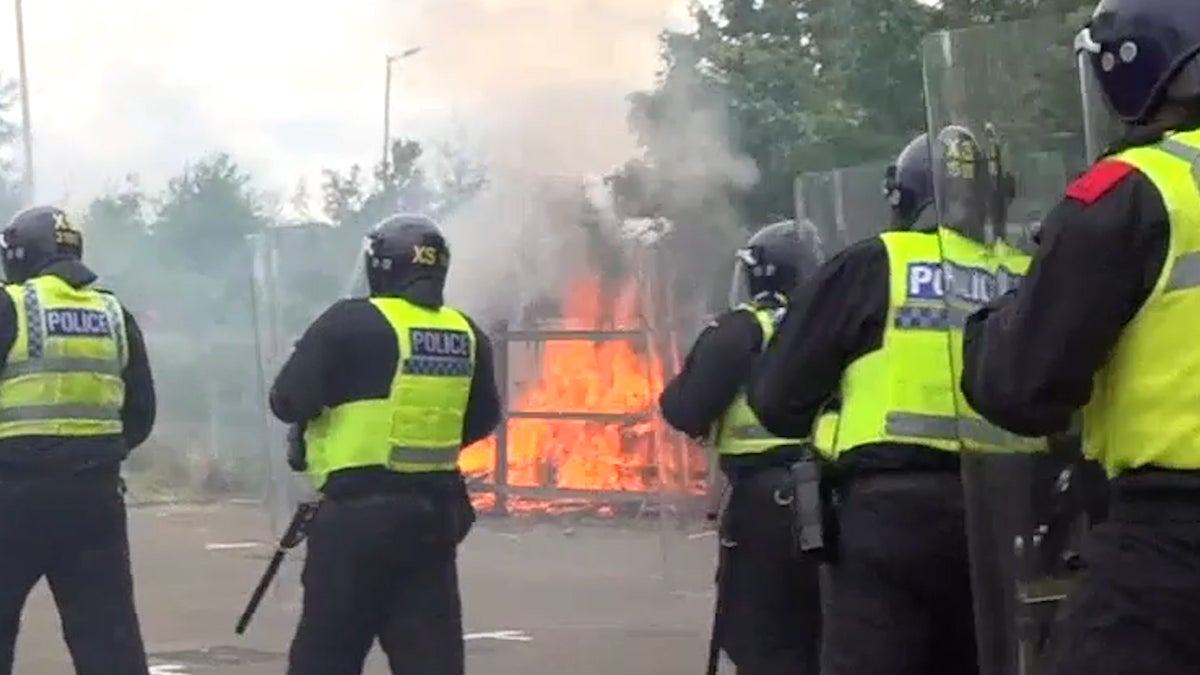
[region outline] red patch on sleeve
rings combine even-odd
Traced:
[[[1117,160],[1105,160],[1095,164],[1086,172],[1070,184],[1066,191],[1066,196],[1080,202],[1085,205],[1090,205],[1109,192],[1125,178],[1136,169],[1130,164]]]

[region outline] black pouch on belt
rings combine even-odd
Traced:
[[[821,556],[826,548],[826,542],[824,522],[825,518],[822,496],[820,467],[817,462],[809,460],[792,463],[789,468],[794,497],[791,503],[793,540],[798,552],[805,555]]]

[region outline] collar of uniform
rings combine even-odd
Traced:
[[[1113,144],[1105,151],[1104,156],[1116,154],[1130,148],[1154,144],[1159,142],[1169,132],[1182,132],[1191,131],[1200,128],[1200,112],[1192,114],[1185,122],[1169,128],[1154,124],[1129,126],[1121,138]]]
[[[787,302],[787,298],[780,293],[770,292],[764,292],[754,297],[750,303],[757,307],[772,309],[786,306]]]
[[[430,289],[423,289],[414,285],[400,290],[389,290],[370,294],[371,297],[388,298],[400,298],[419,306],[436,310],[443,306],[444,302],[440,290],[435,293]]]
[[[96,281],[98,277],[92,270],[79,260],[67,259],[51,262],[39,272],[39,276],[50,275],[58,277],[74,288],[81,288],[89,285]]]

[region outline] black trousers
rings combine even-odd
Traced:
[[[1054,638],[1057,656],[1055,672],[1061,675],[1179,675],[1200,673],[1200,638],[1196,632],[1200,622],[1200,498],[1193,505],[1176,505],[1164,500],[1159,517],[1124,514],[1119,504],[1115,504],[1111,520],[1093,529],[1083,551],[1087,567],[1067,604],[1065,616]]]
[[[961,486],[956,474],[923,476],[867,478],[851,484],[845,492],[841,515],[841,540],[836,564],[832,568],[832,600],[826,626],[822,675],[971,675],[978,672],[974,633],[972,599]]]
[[[792,543],[790,507],[778,501],[789,499],[792,490],[787,469],[764,469],[752,475],[735,479],[722,526],[722,568],[718,574],[718,638],[722,648],[736,666],[739,675],[816,675],[818,671],[822,608],[817,562],[797,555]]]
[[[400,494],[325,501],[310,528],[302,579],[304,594],[301,616],[289,654],[288,675],[360,675],[372,644],[377,638],[395,675],[462,675],[464,671],[462,616],[457,574],[456,549],[474,517],[464,521],[462,498],[449,502],[418,494]]]
[[[13,671],[14,650],[24,604],[32,587],[45,576],[61,617],[64,636],[78,675],[147,675],[148,667],[134,602],[125,506],[120,481],[116,472],[88,472],[66,476],[8,479],[0,476],[0,543],[0,674],[9,675]]]

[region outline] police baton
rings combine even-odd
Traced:
[[[236,624],[235,631],[238,635],[244,634],[271,583],[277,574],[287,552],[297,546],[304,540],[309,525],[315,516],[320,506],[319,500],[299,504],[273,555]]]

